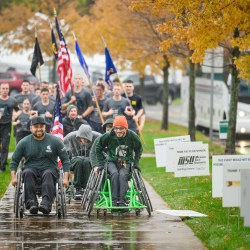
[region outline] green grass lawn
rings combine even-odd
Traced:
[[[246,228],[244,233],[243,220],[241,217],[238,231],[238,217],[234,216],[230,217],[228,224],[228,208],[222,208],[222,198],[212,198],[212,179],[211,170],[212,160],[210,157],[210,175],[208,176],[175,178],[173,173],[166,173],[164,168],[157,168],[155,157],[146,157],[141,159],[140,164],[143,176],[153,187],[156,191],[170,207],[171,209],[184,210],[193,210],[208,215],[208,217],[192,218],[182,218],[185,223],[192,228],[196,236],[200,238],[204,245],[209,249],[227,249],[250,249],[250,237],[245,237],[245,233],[250,236],[250,229]],[[143,151],[149,153],[154,151],[153,139],[173,136],[186,135],[187,133],[187,128],[169,123],[169,131],[163,131],[159,129],[161,123],[152,120],[146,124],[143,132],[147,147]],[[210,143],[208,138],[198,132],[196,134],[196,140],[209,144],[209,151],[210,155],[220,154],[224,154],[224,146],[218,144]],[[230,213],[236,215],[238,212],[238,208],[230,208]]]
[[[11,180],[11,177],[9,167],[9,159],[8,161],[8,165],[6,167],[6,171],[2,173],[0,173],[0,199],[1,199],[5,192]],[[15,139],[12,135],[11,138],[9,146],[9,152],[13,152],[15,148]]]

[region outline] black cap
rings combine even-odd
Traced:
[[[33,126],[31,125],[40,124],[46,124],[44,118],[39,116],[32,118],[30,125]]]

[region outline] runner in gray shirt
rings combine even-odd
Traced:
[[[53,115],[54,110],[55,102],[52,102],[49,98],[49,90],[45,88],[41,89],[41,101],[35,104],[33,108],[33,110],[37,111],[39,116],[43,117],[45,119],[46,125],[46,132],[49,133],[50,131],[51,123]]]
[[[78,115],[82,118],[86,120],[88,120],[88,118],[90,114],[93,110],[92,98],[89,92],[82,87],[82,77],[78,74],[76,74],[74,78],[74,83],[73,96],[71,90],[67,92],[64,98],[64,100],[62,100],[62,110],[63,114],[65,114],[68,106],[71,104],[73,104],[77,107],[78,111]]]
[[[103,113],[102,111],[103,116],[105,119],[110,118],[114,118],[119,115],[123,115],[127,118],[125,119],[131,119],[135,113],[131,106],[130,105],[130,101],[127,99],[121,96],[121,86],[119,85],[114,85],[113,90],[114,95],[113,97],[106,100],[104,104]]]
[[[95,131],[101,133],[103,133],[102,122],[100,115],[101,115],[102,117],[102,113],[100,114],[99,115],[98,109],[96,103],[96,98],[99,104],[100,112],[102,112],[104,106],[104,104],[107,99],[104,95],[105,88],[103,84],[104,83],[98,83],[95,87],[95,95],[97,96],[92,97],[94,109],[90,115],[88,122],[94,132]]]
[[[13,97],[9,97],[8,95],[9,91],[9,84],[7,83],[2,83],[0,86],[0,139],[2,144],[1,147],[0,152],[1,156],[0,161],[0,172],[4,172],[6,170],[7,158],[8,158],[9,146],[11,130],[11,123],[13,111],[13,110],[17,111],[18,116],[21,112],[18,114],[19,108],[17,102]]]

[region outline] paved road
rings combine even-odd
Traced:
[[[0,202],[0,231],[0,249],[77,249],[144,249],[149,250],[160,249],[183,250],[206,249],[188,226],[185,225],[179,218],[156,212],[155,209],[169,209],[168,205],[160,197],[146,182],[146,186],[154,208],[152,215],[149,219],[145,210],[141,214],[138,218],[134,213],[124,215],[116,216],[109,214],[105,217],[102,215],[98,216],[94,213],[89,219],[81,209],[79,202],[73,201],[68,207],[68,214],[65,218],[61,219],[55,217],[31,216],[24,216],[24,219],[15,218],[13,211],[13,203],[14,189],[11,185]]]
[[[183,126],[188,126],[188,125],[187,121],[184,120],[181,115],[181,105],[170,105],[169,108],[169,121]],[[147,117],[153,118],[157,120],[162,120],[162,105],[160,104],[156,104],[158,105],[146,105],[146,111]]]
[[[181,109],[181,105],[172,105],[172,103],[169,107],[169,121],[175,124],[177,124],[188,127],[188,122],[184,120],[181,115],[182,111]],[[161,103],[156,105],[146,105],[146,111],[147,117],[149,117],[158,120],[162,120],[162,107]],[[250,155],[250,140],[237,140],[236,143],[236,149],[239,153],[244,154]],[[213,140],[217,142],[224,143],[225,146],[225,140],[219,140],[218,135],[214,135]]]

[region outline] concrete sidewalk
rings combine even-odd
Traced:
[[[84,249],[166,249],[183,250],[206,249],[188,226],[178,217],[168,215],[156,212],[155,210],[165,210],[170,208],[168,206],[147,182],[145,182],[154,210],[151,217],[148,217],[147,211],[144,209],[138,218],[134,212],[117,216],[108,213],[106,217],[101,214],[97,216],[93,210],[90,219],[86,216],[85,212],[81,209],[79,201],[72,201],[67,205],[68,213],[66,217],[62,219],[54,217],[34,216],[36,217],[24,216],[24,219],[15,218],[13,211],[14,197],[14,188],[10,185],[0,203],[0,221],[1,225],[0,242],[0,249]]]

